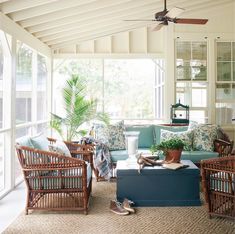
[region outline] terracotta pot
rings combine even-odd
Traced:
[[[179,163],[180,161],[182,150],[182,149],[178,150],[167,150],[165,158],[165,162],[170,163]]]

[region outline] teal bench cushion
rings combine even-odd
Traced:
[[[210,177],[210,190],[214,190],[215,191],[228,193],[232,194],[233,190],[234,192],[235,184],[235,175],[231,173],[225,172],[217,172],[219,173],[211,174]]]
[[[200,151],[183,151],[181,157],[182,160],[190,160],[195,163],[197,163],[204,159],[209,159],[218,157],[220,155],[216,152]],[[111,161],[115,163],[119,160],[126,160],[128,157],[127,151],[125,150],[118,150],[114,151],[110,151],[111,157]],[[149,150],[149,148],[141,148],[137,151],[140,153],[151,153]],[[164,155],[162,154],[160,154],[160,159],[164,159]]]
[[[110,151],[111,157],[111,161],[115,163],[120,160],[126,160],[128,157],[127,151],[125,150],[118,150],[114,151]],[[149,148],[142,148],[138,149],[138,152],[141,153],[141,152],[144,153],[150,153]]]
[[[209,159],[218,157],[220,155],[216,152],[202,151],[183,151],[181,157],[182,160],[191,160],[193,162],[199,162],[204,159]]]
[[[139,136],[138,145],[139,148],[146,148],[151,147],[154,143],[153,133],[154,129],[153,125],[136,125],[132,126],[126,126],[126,131],[138,131],[140,132]]]
[[[173,132],[181,132],[186,131],[188,130],[188,126],[170,126],[158,125],[154,125],[154,142],[155,144],[159,144],[160,143],[161,129],[162,129]]]

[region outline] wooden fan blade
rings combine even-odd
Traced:
[[[175,18],[179,15],[183,13],[185,10],[186,9],[175,7],[173,8],[165,15],[170,18]]]
[[[174,21],[174,23],[187,24],[206,24],[208,21],[208,19],[198,19],[182,18],[176,18]]]
[[[161,29],[165,24],[163,22],[159,24],[153,28],[152,27],[152,31],[157,31]]]
[[[157,21],[154,19],[130,19],[128,20],[122,20],[125,21]]]

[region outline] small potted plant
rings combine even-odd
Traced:
[[[153,145],[150,150],[153,153],[157,151],[163,151],[163,153],[165,157],[165,162],[168,163],[176,163],[180,162],[180,159],[182,151],[185,145],[184,141],[178,138],[171,138],[171,139],[163,141],[159,144],[157,145]]]

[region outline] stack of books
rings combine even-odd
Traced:
[[[177,170],[177,169],[189,167],[189,165],[185,165],[181,163],[168,163],[170,164],[164,163],[166,164],[162,164],[162,167],[173,170]]]

